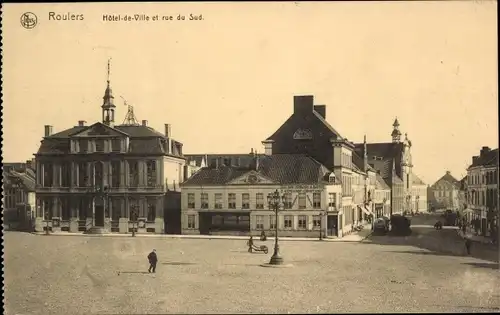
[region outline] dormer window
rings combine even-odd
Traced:
[[[335,184],[336,182],[336,178],[334,174],[333,173],[329,175],[329,183]]]

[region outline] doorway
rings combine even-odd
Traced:
[[[199,231],[201,235],[209,235],[210,233],[211,221],[212,219],[210,214],[208,213],[200,212],[199,215]]]
[[[336,215],[332,215],[327,217],[327,235],[330,236],[338,236],[338,216]]]
[[[96,203],[95,208],[95,214],[94,225],[98,227],[104,227],[104,206],[102,205],[97,205]]]

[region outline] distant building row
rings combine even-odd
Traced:
[[[378,143],[352,143],[340,135],[326,120],[326,105],[314,105],[313,96],[294,96],[294,111],[288,119],[274,134],[264,141],[265,154],[244,154],[186,155],[191,176],[182,184],[182,232],[188,234],[256,234],[262,231],[272,232],[277,223],[282,236],[312,236],[323,235],[340,237],[351,232],[354,226],[382,216],[406,212],[427,212],[427,187],[413,172],[411,156],[411,141],[406,137],[402,141],[398,120],[393,121],[392,142]],[[267,203],[267,195],[277,189],[282,193],[284,200],[277,222]]]
[[[499,150],[490,148],[485,146],[480,150],[479,155],[472,157],[471,165],[467,168],[467,175],[462,181],[461,187],[466,199],[467,209],[469,209],[469,221],[473,219],[479,220],[479,233],[484,236],[489,236],[492,230],[497,226],[497,222],[499,215],[498,199],[499,189],[498,183],[499,179]]]
[[[23,191],[30,193],[23,204],[28,206],[30,223],[37,232],[46,230],[76,232],[86,231],[130,233],[134,230],[142,233],[231,234],[238,233],[247,234],[271,230],[276,226],[286,235],[316,235],[321,232],[325,235],[340,237],[351,232],[354,226],[382,216],[406,212],[427,211],[427,195],[426,186],[413,171],[411,152],[412,145],[407,136],[402,140],[398,120],[393,121],[392,142],[378,143],[354,143],[341,136],[326,120],[326,105],[314,105],[313,96],[295,96],[292,116],[264,142],[265,154],[217,155],[184,155],[182,143],[172,139],[170,125],[165,124],[165,131],[161,133],[148,126],[147,121],[137,122],[131,105],[123,124],[116,124],[114,98],[108,78],[101,108],[102,121],[88,125],[83,121],[66,130],[54,132],[52,126],[46,124],[44,137],[32,163],[34,171],[26,171],[23,175],[15,171],[4,173],[4,188],[16,181],[32,187]],[[283,194],[282,210],[276,222],[267,202],[267,195],[277,189]],[[11,201],[14,190],[10,189],[7,194],[9,210],[17,206]]]

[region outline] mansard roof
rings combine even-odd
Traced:
[[[256,171],[263,176],[283,185],[292,184],[316,184],[325,183],[326,178],[331,172],[323,165],[314,159],[306,155],[298,154],[277,154],[257,158],[258,166]],[[239,166],[227,166],[223,165],[218,167],[206,167],[202,168],[181,185],[186,186],[221,185],[225,185],[238,177],[250,172],[254,168]]]
[[[165,142],[168,137],[148,126],[140,125],[119,125],[112,127],[107,126],[99,122],[88,126],[75,126],[44,138],[38,151],[37,154],[70,154],[70,138],[74,135],[78,134],[94,126],[101,125],[116,131],[121,134],[128,136],[130,138],[129,153],[140,154],[166,154]],[[171,155],[182,158],[182,143],[181,143],[170,138],[171,148]]]

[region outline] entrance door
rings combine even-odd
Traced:
[[[330,236],[338,236],[338,216],[336,215],[332,215],[327,217],[327,235]]]
[[[209,235],[210,233],[211,222],[212,218],[210,213],[205,213],[201,212],[200,214],[199,212],[199,231],[201,235]]]
[[[95,205],[95,220],[94,222],[95,226],[102,227],[104,227],[104,206],[102,205]]]

